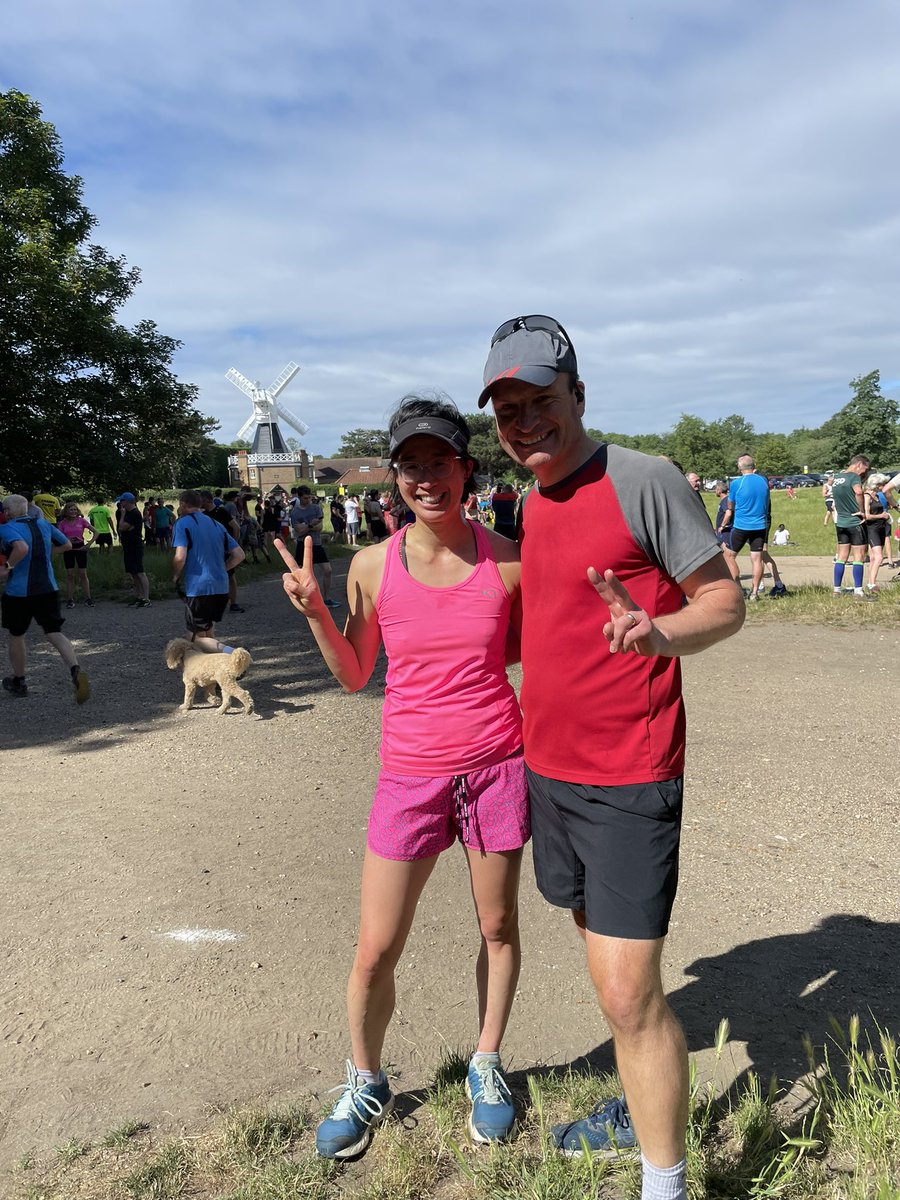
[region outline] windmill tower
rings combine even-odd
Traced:
[[[253,383],[233,367],[226,374],[226,378],[249,397],[252,405],[251,415],[238,432],[238,438],[244,438],[253,430],[252,444],[249,452],[240,452],[228,458],[233,480],[264,490],[266,485],[292,483],[297,476],[305,477],[308,472],[308,457],[305,451],[290,451],[278,426],[278,417],[303,437],[310,428],[282,404],[278,398],[301,368],[291,361],[268,388],[264,389],[259,382]]]

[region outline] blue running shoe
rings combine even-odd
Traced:
[[[637,1147],[637,1139],[624,1096],[601,1102],[586,1118],[571,1123],[552,1126],[551,1137],[558,1150],[566,1157],[582,1157],[586,1150],[592,1156],[611,1158]]]
[[[360,1078],[352,1062],[346,1060],[347,1082],[332,1090],[342,1092],[330,1115],[318,1127],[316,1135],[316,1149],[318,1154],[325,1158],[342,1160],[361,1154],[370,1144],[373,1128],[384,1120],[394,1108],[394,1099],[386,1078],[375,1084],[368,1084]]]
[[[466,1083],[467,1094],[473,1105],[468,1124],[469,1131],[474,1141],[481,1144],[506,1140],[514,1133],[516,1124],[515,1109],[510,1091],[500,1068],[499,1056],[473,1056],[469,1065]]]

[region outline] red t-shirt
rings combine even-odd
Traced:
[[[523,627],[522,640],[524,741],[527,764],[538,774],[572,783],[615,785],[667,780],[683,774],[685,731],[679,659],[631,654],[611,654],[601,631],[610,614],[585,575],[588,567],[614,570],[637,604],[652,617],[678,611],[684,598],[678,583],[720,552],[704,509],[680,472],[668,462],[614,446],[604,446],[574,475],[551,488],[532,489],[523,505],[521,527]]]

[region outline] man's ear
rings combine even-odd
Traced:
[[[585,384],[581,379],[577,379],[575,383],[575,388],[576,400],[582,411],[585,403]]]

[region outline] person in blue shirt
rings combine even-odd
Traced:
[[[749,545],[752,571],[751,587],[748,599],[755,602],[759,599],[765,563],[772,569],[774,582],[771,595],[775,597],[787,595],[787,590],[767,547],[771,517],[771,504],[768,480],[757,473],[756,464],[751,455],[742,455],[736,462],[741,475],[732,482],[729,491],[726,513],[718,532],[725,533],[730,527],[731,533],[730,547],[722,545],[732,574],[737,582],[741,579],[736,557],[745,545]]]
[[[32,621],[36,621],[69,670],[78,704],[84,703],[91,695],[87,674],[80,666],[72,644],[61,632],[64,621],[60,610],[58,589],[52,563],[52,552],[71,550],[71,543],[60,530],[41,517],[28,518],[29,501],[22,495],[11,495],[3,499],[3,508],[8,520],[0,528],[0,550],[4,559],[0,565],[0,581],[5,581],[6,587],[0,603],[2,626],[9,633],[9,651],[12,675],[2,678],[2,689],[16,697],[27,697],[25,635]]]
[[[229,601],[229,583],[228,572],[244,560],[244,552],[225,527],[203,512],[203,500],[198,491],[188,490],[179,495],[179,518],[175,523],[173,535],[173,582],[183,589],[186,606],[186,622],[193,644],[207,652],[230,652],[232,648],[218,641],[215,636],[215,624],[221,620]]]

